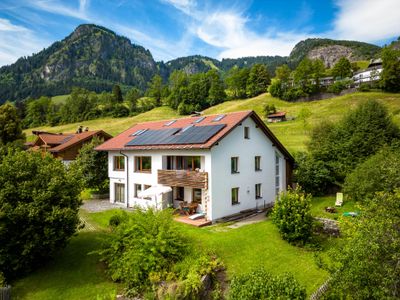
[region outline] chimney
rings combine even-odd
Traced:
[[[76,132],[77,134],[82,133],[83,129],[83,127],[84,126],[80,125],[77,130]]]

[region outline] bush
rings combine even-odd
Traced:
[[[145,291],[151,286],[150,275],[154,273],[168,272],[174,263],[181,260],[186,254],[188,249],[188,243],[181,232],[179,227],[173,220],[171,212],[167,210],[157,211],[152,209],[144,210],[137,208],[135,211],[129,214],[127,219],[119,224],[112,233],[110,241],[104,249],[100,252],[102,259],[108,265],[108,272],[111,276],[113,280],[122,282],[126,289],[128,295],[136,295]]]
[[[39,153],[20,151],[11,151],[0,159],[0,205],[1,209],[0,220],[0,269],[7,279],[12,279],[37,267],[42,265],[61,248],[65,246],[70,237],[75,233],[79,222],[78,212],[81,202],[79,198],[80,186],[75,177],[68,173],[62,162],[48,155],[43,156]]]
[[[292,275],[286,274],[278,276],[274,276],[264,270],[265,269],[260,268],[249,273],[233,277],[230,287],[229,298],[231,300],[240,300],[244,299],[248,300],[269,299],[306,299],[306,289],[299,284]]]
[[[276,225],[283,239],[291,243],[298,243],[303,244],[308,241],[312,233],[313,219],[310,212],[311,200],[311,195],[306,195],[300,191],[299,186],[295,189],[290,189],[286,192],[281,193],[275,204],[272,214],[272,220]]]
[[[118,104],[114,104],[112,112],[112,117],[116,118],[120,117],[124,117],[129,116],[130,111],[129,110],[124,104],[116,103]]]
[[[333,84],[328,87],[327,91],[331,93],[339,94],[342,90],[346,89],[350,85],[352,81],[350,80],[338,80],[340,81],[335,81]]]
[[[271,84],[268,89],[269,93],[274,97],[281,98],[283,94],[283,90],[281,81],[279,80],[273,80]]]
[[[371,85],[368,83],[361,83],[359,87],[358,86],[358,91],[361,92],[369,92],[371,89]]]
[[[330,170],[324,162],[320,160],[316,160],[311,156],[304,153],[299,153],[296,157],[296,161],[297,165],[294,171],[294,180],[303,188],[306,193],[309,193],[315,196],[324,195],[330,187],[334,186],[335,178],[331,174]]]
[[[361,164],[350,174],[346,177],[344,185],[344,191],[348,196],[357,201],[365,201],[372,198],[376,192],[393,192],[396,188],[400,188],[400,151],[386,148],[371,157]]]

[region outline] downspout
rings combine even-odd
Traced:
[[[126,165],[126,188],[127,194],[126,203],[126,207],[129,208],[129,158],[126,154],[122,153],[122,151],[121,149],[119,153],[123,156],[126,157],[127,162]]]

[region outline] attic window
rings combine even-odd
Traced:
[[[213,122],[217,122],[223,119],[226,115],[218,115],[217,117],[213,119]]]
[[[164,124],[164,126],[169,126],[176,122],[176,120],[172,120]]]
[[[200,118],[194,121],[195,122],[192,122],[197,124],[201,122],[206,118],[204,117],[200,117]]]
[[[130,135],[133,136],[138,136],[147,131],[147,129],[141,129],[137,131]]]

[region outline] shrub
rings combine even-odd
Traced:
[[[299,284],[292,275],[286,274],[278,276],[274,276],[264,270],[265,269],[260,268],[249,273],[233,277],[230,287],[229,298],[231,300],[240,300],[244,299],[248,300],[269,299],[306,299],[306,289]]]
[[[127,219],[118,225],[112,233],[110,241],[104,249],[100,252],[102,259],[108,265],[108,272],[111,276],[113,280],[122,282],[126,289],[128,295],[136,295],[147,290],[151,286],[150,274],[169,271],[172,265],[183,258],[187,252],[188,243],[181,232],[179,227],[173,220],[171,211],[166,210],[158,211],[151,209],[145,210],[137,208],[134,212],[130,213]]]
[[[294,180],[303,188],[305,192],[316,196],[320,195],[324,195],[329,188],[334,185],[335,180],[326,164],[320,160],[316,160],[311,156],[304,153],[299,153],[296,157],[296,161],[297,165],[294,171]]]
[[[273,80],[271,84],[268,89],[269,93],[274,97],[281,98],[283,94],[283,90],[281,81],[279,80]]]
[[[119,117],[124,117],[129,116],[130,110],[123,104],[118,103],[113,105],[112,113],[112,117],[118,118]]]
[[[358,86],[358,91],[363,92],[369,92],[371,89],[371,85],[368,83],[361,83],[359,87]]]
[[[300,191],[299,186],[295,189],[290,189],[286,192],[281,193],[275,204],[272,214],[272,220],[276,225],[283,239],[284,239],[291,243],[298,243],[303,244],[308,241],[311,235],[312,231],[313,220],[310,212],[311,200],[311,195],[306,195]]]
[[[0,220],[0,269],[7,279],[12,279],[31,270],[36,267],[42,265],[61,248],[65,246],[70,237],[75,233],[79,222],[78,212],[81,202],[79,198],[80,187],[78,180],[67,171],[62,162],[48,155],[43,156],[39,153],[20,151],[11,151],[0,159],[0,205],[1,209]]]
[[[393,192],[396,188],[400,188],[400,151],[386,148],[371,157],[361,164],[350,174],[346,177],[344,185],[344,192],[350,196],[353,199],[357,201],[365,201],[372,198],[376,192]]]
[[[357,219],[342,221],[341,230],[346,241],[331,249],[327,256],[335,259],[326,265],[332,276],[332,281],[330,285],[330,291],[333,295],[327,295],[329,299],[400,299],[400,271],[399,267],[400,251],[400,191],[392,193],[381,193],[376,195],[366,205],[362,206],[362,214]]]

